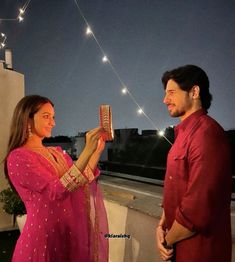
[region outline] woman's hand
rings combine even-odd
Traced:
[[[91,154],[93,154],[98,148],[98,142],[101,137],[102,132],[104,132],[104,129],[102,127],[98,127],[94,129],[93,129],[86,133],[86,141],[85,150],[86,150]],[[100,145],[101,150],[102,149],[102,145]]]
[[[101,136],[98,141],[98,143],[95,153],[101,154],[103,151],[105,147],[105,142],[102,136]]]

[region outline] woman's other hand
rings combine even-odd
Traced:
[[[102,132],[104,132],[104,129],[102,127],[98,127],[91,130],[86,133],[86,142],[85,149],[92,154],[100,147],[100,151],[101,150],[103,146],[102,142],[101,141],[99,146],[98,143],[98,142],[101,137]]]
[[[102,139],[102,135],[98,140],[98,142],[97,147],[95,152],[101,154],[103,151],[105,147],[105,142],[103,138]]]

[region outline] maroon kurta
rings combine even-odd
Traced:
[[[175,128],[175,141],[168,155],[166,175],[164,185],[164,208],[167,226],[170,229],[174,220],[190,230],[198,233],[192,237],[181,241],[176,244],[176,262],[231,262],[231,229],[230,210],[231,184],[232,180],[230,154],[229,146],[224,131],[218,123],[207,115],[204,110],[199,110],[188,117]]]

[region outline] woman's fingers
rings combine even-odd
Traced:
[[[91,130],[86,133],[86,147],[93,152],[97,149],[98,141],[101,136],[101,135],[104,130],[102,127],[97,127]]]

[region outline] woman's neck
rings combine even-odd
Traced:
[[[24,145],[24,147],[33,148],[40,148],[44,147],[42,143],[42,139],[38,137],[33,135],[32,137],[28,138],[28,139]]]

